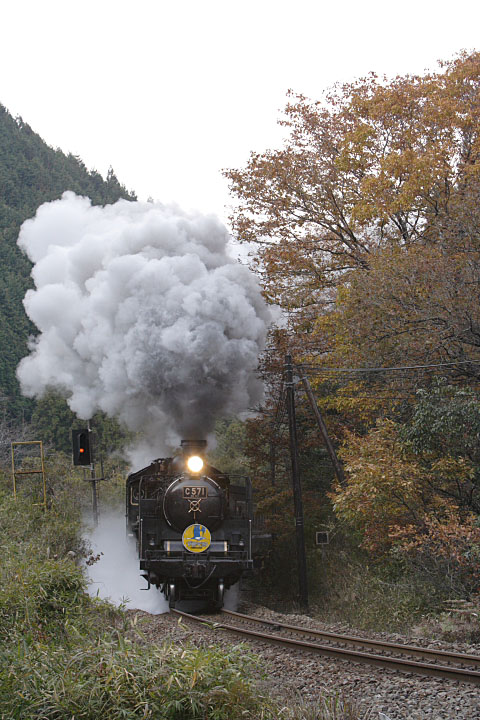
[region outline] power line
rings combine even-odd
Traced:
[[[426,369],[469,364],[467,365],[476,365],[480,364],[472,361],[459,361],[457,362],[441,363],[425,365],[406,366],[384,367],[373,367],[351,368],[338,368],[320,367],[312,365],[298,364],[298,366],[310,372],[321,373],[326,372],[337,373],[366,372],[364,373],[375,372],[402,371],[411,370]]]

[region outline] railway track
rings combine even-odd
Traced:
[[[219,622],[182,612],[175,609],[171,611],[187,620],[210,626],[214,630],[224,630],[238,634],[248,639],[257,640],[282,645],[291,649],[314,652],[324,656],[365,664],[402,672],[448,679],[465,683],[480,685],[480,656],[417,647],[316,630],[267,620],[222,609],[222,616],[227,618],[229,622]]]

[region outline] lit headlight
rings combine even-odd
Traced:
[[[201,471],[204,465],[204,463],[201,457],[197,456],[191,456],[187,461],[187,466],[190,471],[196,473]]]

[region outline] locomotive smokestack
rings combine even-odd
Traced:
[[[184,456],[189,456],[195,454],[199,455],[203,455],[206,449],[207,445],[207,440],[193,440],[181,440],[181,446]]]
[[[181,445],[186,466],[189,471],[195,473],[199,473],[204,468],[205,462],[203,457],[207,444],[207,440],[182,440]]]
[[[263,386],[255,375],[259,354],[263,348],[270,316],[254,274],[227,254],[228,232],[215,217],[183,212],[178,207],[121,200],[113,205],[93,208],[89,200],[67,191],[60,200],[42,205],[34,218],[23,223],[18,243],[34,263],[32,274],[36,288],[27,292],[24,302],[27,314],[40,331],[30,345],[30,355],[22,360],[17,371],[25,396],[40,396],[50,387],[57,387],[66,395],[70,407],[80,418],[89,419],[98,409],[116,418],[142,438],[143,445],[131,459],[133,465],[144,464],[184,438],[208,437],[217,418],[234,415],[253,407],[262,398]]]

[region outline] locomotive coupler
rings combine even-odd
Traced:
[[[185,567],[185,575],[191,578],[199,579],[203,579],[207,574],[208,567],[209,563],[203,562],[196,562],[194,563],[187,563]]]

